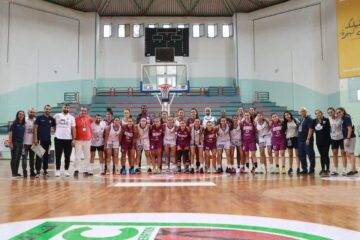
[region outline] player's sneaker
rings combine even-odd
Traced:
[[[69,177],[70,175],[69,171],[67,169],[64,174],[66,176],[64,177]]]
[[[286,170],[285,167],[282,167],[282,171],[281,172],[282,174],[286,174]]]
[[[195,173],[195,170],[192,166],[190,169],[190,173],[193,174]]]
[[[148,168],[147,173],[150,174],[152,173],[152,169],[150,168]]]
[[[60,177],[61,173],[60,174],[60,170],[56,170],[55,175],[55,177]]]
[[[120,171],[121,176],[122,175],[126,175],[127,173],[126,168],[124,167],[122,167]]]
[[[131,167],[129,170],[129,174],[133,175],[136,174],[136,171],[134,167]]]
[[[199,171],[201,173],[199,174],[204,174],[204,170],[202,166]]]
[[[294,174],[293,173],[293,169],[291,168],[289,168],[288,173],[290,175]]]
[[[275,170],[275,174],[279,174],[280,172],[280,171],[279,167],[276,167]]]

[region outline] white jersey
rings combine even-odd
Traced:
[[[261,124],[258,122],[256,122],[256,125],[258,136],[261,137],[271,136],[271,132],[266,121],[265,121]]]
[[[103,121],[102,121],[98,124],[97,125],[94,121],[91,125],[91,146],[97,147],[105,145],[104,144],[104,132],[106,128],[106,123]]]
[[[208,122],[212,122],[215,126],[217,119],[215,117],[211,116],[204,116],[203,121],[203,127],[206,127],[207,123]]]
[[[138,125],[136,125],[138,129],[139,137],[138,135],[138,140],[143,139],[141,140],[145,139],[149,139],[149,126],[150,125],[146,124],[145,128],[142,128],[139,123]]]
[[[230,134],[231,144],[233,146],[240,146],[241,144],[241,128],[239,123],[237,127],[238,128],[234,128],[230,130]]]
[[[169,128],[167,124],[165,124],[164,139],[164,145],[170,145],[175,146],[176,144],[176,131],[175,126],[174,124],[172,128]]]
[[[343,120],[340,117],[333,119],[331,117],[329,118],[331,129],[330,135],[332,140],[342,140],[344,138],[343,135],[342,128],[342,124]]]
[[[203,147],[203,142],[204,138],[201,127],[197,129],[196,130],[194,126],[192,126],[191,130],[191,134],[190,145],[192,146]]]
[[[293,121],[285,123],[287,124],[286,137],[288,139],[293,138],[298,136],[298,127],[294,119]]]
[[[31,145],[33,144],[34,136],[34,128],[35,116],[33,119],[29,119],[28,116],[25,120],[25,128],[24,141],[24,145]]]
[[[110,128],[110,130],[108,138],[108,142],[117,142],[118,144],[119,140],[119,136],[121,131],[121,125],[118,126],[120,127],[116,130],[114,129],[114,125],[115,124],[111,123]]]
[[[122,126],[126,126],[128,123],[128,119],[126,119],[125,117],[121,119],[121,124]]]
[[[219,129],[217,135],[218,135],[217,138],[217,143],[223,143],[230,142],[230,129],[228,125],[226,125],[225,129],[224,129],[219,126]]]
[[[68,113],[69,114],[59,113],[57,114],[55,114],[54,117],[56,123],[56,127],[55,136],[57,139],[67,140],[71,140],[72,138],[72,132],[71,128],[76,126],[75,119],[73,116]]]
[[[178,127],[180,126],[180,121],[182,121],[178,118],[176,118],[175,121],[175,126]],[[186,119],[184,117],[183,121],[185,122],[186,125]]]

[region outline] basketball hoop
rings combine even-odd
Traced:
[[[163,102],[168,102],[169,100],[169,93],[171,86],[170,84],[162,84],[158,86],[161,92],[161,97]]]

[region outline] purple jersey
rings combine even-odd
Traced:
[[[191,117],[189,117],[186,122],[186,125],[189,126],[195,122],[195,119]]]
[[[246,121],[243,121],[242,134],[242,140],[245,142],[256,142],[255,132],[255,128],[253,123],[250,123]]]
[[[154,124],[150,130],[149,134],[150,138],[150,148],[151,150],[155,150],[162,149],[163,143],[163,130],[164,132],[163,126],[159,126],[158,129]]]
[[[185,149],[190,147],[190,132],[186,127],[183,131],[180,127],[177,131],[177,146],[181,148],[181,149]]]
[[[121,147],[123,151],[125,151],[132,148],[133,147],[134,139],[134,131],[133,127],[130,127],[127,125],[123,127],[123,133],[121,141]]]
[[[284,124],[280,121],[276,122],[272,122],[270,127],[271,127],[272,138],[272,142],[274,143],[281,142],[285,142],[286,136],[285,131],[283,125]]]
[[[205,129],[204,132],[204,147],[211,150],[214,149],[216,149],[217,135],[216,130],[214,129],[210,131],[207,129]]]

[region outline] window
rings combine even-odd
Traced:
[[[222,25],[222,34],[223,38],[228,38],[233,36],[233,28],[232,24],[226,24]]]
[[[360,90],[357,90],[357,100],[360,101]]]
[[[140,37],[144,35],[144,25],[142,24],[134,24],[133,27],[133,35],[131,35],[135,38],[136,38]]]
[[[148,24],[147,27],[150,28],[157,28],[157,24]]]
[[[217,35],[217,25],[215,24],[209,24],[207,27],[207,37],[211,38],[215,38]]]
[[[189,25],[187,24],[179,24],[178,23],[177,28],[189,28]]]
[[[103,30],[103,34],[104,38],[108,38],[111,37],[112,33],[112,29],[111,24],[104,24]]]
[[[162,27],[165,28],[171,28],[173,26],[170,24],[163,24]]]
[[[224,38],[228,38],[233,36],[233,25],[231,24],[226,24],[222,25],[222,37]]]
[[[205,36],[204,35],[204,25],[202,24],[194,24],[192,28],[193,32],[192,34],[193,38],[197,38]]]
[[[130,35],[130,25],[128,24],[119,24],[118,27],[118,37],[121,38],[129,37]]]

